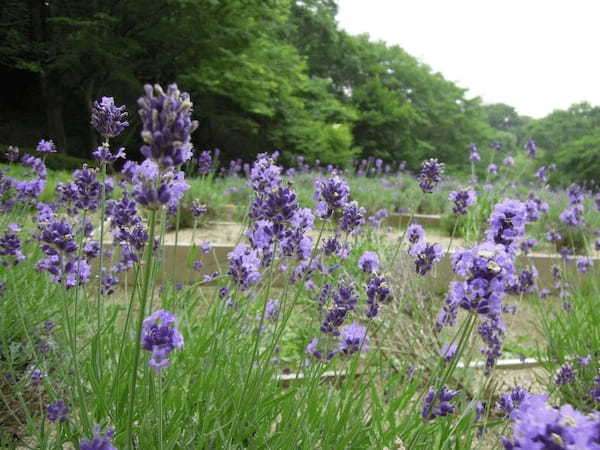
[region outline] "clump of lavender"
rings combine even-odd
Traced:
[[[359,206],[355,200],[346,204],[343,210],[341,219],[340,220],[340,229],[345,232],[354,235],[360,231],[365,222],[364,216],[366,212],[364,208]]]
[[[535,158],[537,150],[537,147],[535,141],[531,139],[529,139],[525,145],[524,146],[524,147],[527,152],[528,157],[533,158]]]
[[[350,355],[356,352],[361,351],[366,352],[368,349],[368,344],[367,329],[363,326],[357,323],[353,323],[341,329],[340,334],[339,351],[346,355]]]
[[[503,165],[507,167],[510,167],[514,165],[514,158],[510,156],[506,156],[503,161]]]
[[[579,257],[577,261],[577,267],[579,272],[583,274],[587,273],[590,268],[593,267],[593,262],[590,258],[586,257]]]
[[[371,279],[368,284],[366,290],[368,307],[365,313],[366,316],[370,318],[375,317],[378,313],[379,305],[389,301],[391,293],[390,289],[385,278],[376,276]]]
[[[511,394],[505,394],[501,395],[500,399],[496,404],[496,408],[500,409],[504,414],[509,415],[513,410],[517,409],[524,400],[530,395],[527,390],[518,386],[512,387]]]
[[[47,413],[46,417],[52,422],[57,422],[62,423],[68,420],[68,416],[70,409],[65,405],[64,401],[59,399],[56,403],[47,405]]]
[[[91,125],[95,128],[97,132],[107,140],[116,137],[128,126],[126,107],[124,105],[120,106],[116,106],[113,97],[103,97],[99,100],[93,101],[91,117]]]
[[[47,140],[41,139],[38,143],[36,147],[36,150],[41,153],[53,153],[57,152],[56,146],[52,140]]]
[[[435,263],[439,262],[442,258],[443,254],[443,247],[439,244],[431,244],[420,241],[411,246],[409,250],[409,254],[415,257],[415,265],[416,273],[422,276],[426,275],[433,267]]]
[[[415,244],[423,240],[425,236],[425,232],[422,226],[418,224],[414,223],[407,228],[406,234],[408,242]]]
[[[480,153],[479,155],[478,149],[475,144],[470,144],[468,150],[469,148],[470,155],[469,157],[470,161],[477,162],[481,160]]]
[[[229,266],[228,274],[232,276],[233,280],[242,290],[247,290],[250,286],[259,282],[261,278],[260,268],[261,262],[258,256],[257,250],[249,248],[244,244],[238,244],[233,251],[228,254]]]
[[[339,328],[344,322],[348,313],[356,308],[354,307],[358,302],[358,298],[354,291],[354,286],[351,284],[340,283],[337,291],[332,297],[333,305],[326,308],[326,314],[320,329],[323,333],[338,337],[340,334]],[[322,307],[327,307],[326,303],[329,298],[324,298],[321,304]]]
[[[525,204],[517,200],[511,200],[509,199],[495,205],[494,209],[489,220],[489,227],[486,233],[487,239],[495,244],[500,244],[504,246],[508,252],[513,253],[516,249],[516,242],[525,232],[525,225],[527,217],[527,212]]]
[[[15,266],[25,260],[25,256],[22,252],[21,242],[17,235],[20,227],[11,227],[4,236],[0,237],[0,265],[7,266]]]
[[[424,420],[431,421],[438,417],[452,415],[456,410],[456,406],[450,403],[461,391],[450,390],[443,386],[438,392],[435,388],[431,387],[424,400],[421,410],[421,416]]]
[[[561,366],[558,371],[555,380],[556,386],[564,386],[576,380],[576,376],[573,368],[570,364],[566,364]]]
[[[192,156],[190,135],[199,124],[191,119],[192,105],[189,94],[180,92],[175,84],[169,85],[166,92],[158,84],[153,87],[149,85],[143,86],[146,94],[138,100],[139,110],[143,128],[141,134],[145,144],[141,147],[141,151],[144,157],[155,162],[161,170],[180,166]]]
[[[466,215],[467,213],[466,208],[472,205],[476,202],[477,197],[475,191],[470,189],[463,190],[457,191],[452,191],[449,195],[448,199],[454,203],[453,212],[458,215]]]
[[[439,163],[437,159],[430,159],[423,162],[422,165],[419,177],[419,185],[424,193],[432,193],[434,188],[441,182],[444,169],[444,163]]]
[[[503,245],[486,242],[468,250],[459,250],[452,255],[452,266],[455,273],[467,279],[463,281],[455,281],[451,282],[448,294],[443,308],[438,317],[436,329],[440,330],[446,325],[453,325],[456,319],[458,307],[477,314],[480,320],[478,332],[486,347],[482,352],[487,355],[486,364],[486,373],[489,373],[497,358],[501,355],[502,343],[505,327],[502,317],[503,307],[502,301],[509,286],[515,283],[515,271],[513,261],[514,255],[508,252]]]
[[[487,168],[487,172],[492,175],[497,175],[498,170],[498,166],[496,164],[492,163],[493,164],[489,164]]]
[[[345,207],[349,200],[350,190],[346,182],[338,175],[334,175],[328,179],[317,179],[315,182],[315,188],[314,197],[317,201],[316,212],[319,217],[324,219],[331,218],[334,213]]]
[[[212,172],[213,168],[213,161],[212,156],[210,151],[202,151],[199,155],[197,159],[198,169],[198,173],[203,176],[207,175]]]
[[[369,251],[365,251],[359,259],[358,263],[358,267],[366,273],[376,273],[379,269],[380,263],[379,258],[376,252]]]
[[[183,347],[184,343],[182,334],[175,328],[176,317],[170,312],[166,310],[158,310],[143,321],[143,326],[141,336],[141,340],[144,350],[152,352],[152,356],[148,364],[156,370],[157,372],[171,364],[168,358],[171,352],[175,349]]]
[[[99,426],[95,426],[93,432],[93,439],[81,439],[79,445],[81,450],[117,450],[117,447],[112,445],[112,441],[114,434],[114,430],[108,429],[105,433],[101,433],[101,430]]]
[[[600,437],[600,420],[598,415],[586,415],[575,409],[570,405],[564,405],[557,409],[547,403],[548,394],[541,395],[531,395],[525,398],[517,409],[510,414],[513,425],[513,439],[502,438],[503,445],[506,450],[527,449],[593,449],[598,447],[597,443]]]

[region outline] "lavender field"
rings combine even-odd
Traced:
[[[424,159],[417,173],[410,173],[401,162],[386,164],[377,159],[356,161],[353,167],[309,166],[300,158],[284,167],[277,152],[220,167],[218,152],[192,148],[192,99],[173,84],[165,88],[147,85],[138,101],[142,130],[139,143],[120,149],[111,142],[128,127],[128,113],[107,96],[94,102],[91,122],[102,142],[94,153],[95,162],[67,174],[47,170],[45,161],[57,146],[44,138],[29,154],[14,147],[3,149],[0,177],[0,374],[0,440],[2,448],[159,449],[217,448],[600,449],[600,399],[597,262],[600,197],[586,186],[572,184],[565,190],[550,189],[546,179],[553,168],[538,164],[534,140],[512,156],[496,145],[485,163],[475,145],[470,146],[471,175],[461,179],[446,175],[443,161]],[[512,384],[498,363],[507,358],[538,361],[525,386]],[[231,249],[219,260],[207,231],[217,232],[224,218],[238,231],[227,238]],[[439,227],[419,225],[420,213],[439,215]],[[555,258],[540,271],[533,263],[535,254]],[[198,274],[183,282],[178,279],[181,267]],[[390,223],[390,216],[402,212],[405,222]],[[451,281],[439,280],[445,263]],[[166,247],[174,248],[175,259],[167,259]]]

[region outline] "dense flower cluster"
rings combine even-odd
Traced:
[[[528,449],[600,449],[600,418],[597,414],[585,415],[567,404],[558,408],[551,407],[547,401],[548,395],[542,395],[529,395],[523,400],[518,408],[512,411],[510,417],[513,422],[513,439],[502,438],[505,450]]]
[[[527,151],[527,155],[531,158],[535,158],[537,150],[537,146],[533,139],[529,139],[524,146],[525,150]]]
[[[91,117],[91,125],[95,128],[98,133],[106,139],[118,136],[129,124],[126,119],[127,115],[126,108],[124,105],[120,106],[116,106],[113,97],[101,97],[101,99],[93,102]]]
[[[229,266],[228,274],[232,276],[234,282],[244,290],[257,283],[261,278],[260,268],[261,262],[258,255],[258,251],[247,247],[245,244],[241,243],[236,246],[233,251],[228,254]]]
[[[489,227],[486,233],[487,239],[495,244],[502,244],[506,249],[506,251],[512,253],[516,251],[517,241],[525,234],[525,226],[527,219],[527,209],[524,203],[517,200],[511,200],[509,199],[495,205],[489,220]]]
[[[113,446],[112,440],[114,435],[114,430],[108,429],[105,433],[101,433],[100,426],[95,426],[93,432],[93,439],[82,439],[79,444],[80,450],[117,450],[117,447]]]
[[[368,349],[368,344],[367,329],[363,326],[357,323],[353,323],[341,329],[340,334],[339,350],[346,355],[350,355],[356,352],[361,351],[366,352]]]
[[[53,153],[57,152],[56,146],[52,140],[47,140],[41,139],[38,143],[36,147],[36,150],[41,153]]]
[[[339,175],[334,175],[328,179],[320,179],[316,180],[314,197],[317,201],[316,212],[319,217],[324,219],[331,218],[334,213],[344,208],[349,200],[350,192],[348,185]]]
[[[439,163],[437,159],[430,159],[423,162],[422,165],[419,177],[419,185],[424,193],[432,193],[434,188],[441,182],[444,169],[444,163]]]
[[[46,417],[52,422],[57,422],[61,423],[67,421],[69,417],[70,408],[65,405],[64,400],[59,399],[53,404],[47,404],[47,413]]]
[[[166,310],[158,310],[143,321],[143,325],[141,339],[144,350],[152,352],[152,356],[148,364],[157,371],[170,365],[168,358],[171,352],[175,349],[182,348],[184,343],[182,334],[175,328],[176,317],[170,312]]]
[[[424,400],[421,410],[421,417],[425,420],[429,421],[441,416],[447,416],[453,414],[456,410],[456,406],[450,403],[461,391],[450,390],[443,386],[438,392],[435,388],[431,387]]]
[[[467,213],[466,207],[473,205],[476,201],[477,197],[475,191],[470,189],[466,189],[468,190],[452,191],[449,195],[448,199],[454,203],[453,212],[458,215],[466,215]]]
[[[203,175],[207,175],[212,172],[213,168],[213,161],[212,156],[210,151],[202,151],[197,158],[198,174]]]
[[[359,268],[366,273],[374,273],[378,271],[380,263],[379,258],[376,252],[369,251],[365,251],[361,257],[359,258],[358,265]]]

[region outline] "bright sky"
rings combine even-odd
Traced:
[[[600,0],[338,0],[339,12],[337,19],[340,26],[351,34],[368,33],[374,39],[401,46],[406,51],[462,87],[469,89],[468,96],[481,96],[485,103],[502,102],[513,106],[520,114],[540,118],[555,109],[567,109],[571,104],[586,100],[594,105],[600,105]]]

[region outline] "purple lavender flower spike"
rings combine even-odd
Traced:
[[[432,193],[434,188],[441,182],[444,169],[444,163],[439,163],[437,159],[430,159],[423,162],[419,178],[419,185],[424,193]]]
[[[198,167],[198,173],[201,175],[207,175],[212,172],[213,168],[213,161],[212,156],[210,151],[202,151],[197,159]]]
[[[537,149],[536,143],[531,139],[529,139],[525,145],[524,147],[527,152],[528,157],[533,158],[535,158]]]
[[[244,244],[239,244],[233,251],[228,254],[229,264],[228,274],[232,276],[233,280],[242,290],[247,290],[250,286],[259,282],[261,278],[261,274],[259,270],[261,262],[258,256],[257,250],[250,249]]]
[[[370,318],[375,317],[378,313],[379,305],[388,302],[391,296],[391,292],[389,287],[385,278],[381,277],[373,277],[368,283],[366,292],[367,296],[367,303],[368,307],[365,313],[366,316]]]
[[[316,212],[319,217],[324,219],[331,218],[335,212],[341,210],[349,200],[350,192],[348,185],[342,178],[337,175],[333,175],[330,179],[319,179],[315,181],[315,190],[314,197],[317,202]]]
[[[57,422],[62,423],[68,420],[68,416],[70,409],[65,405],[64,401],[59,399],[53,404],[48,404],[46,410],[47,408],[47,413],[46,417],[52,422]]]
[[[496,151],[500,152],[502,148],[502,144],[499,141],[495,140],[490,143],[490,147]]]
[[[340,220],[340,229],[345,232],[353,235],[359,232],[362,226],[365,222],[364,216],[366,212],[363,207],[359,207],[356,201],[353,201],[346,204],[343,210],[341,219]]]
[[[513,422],[513,439],[502,438],[503,445],[506,450],[527,449],[597,449],[599,436],[600,420],[597,414],[585,415],[567,404],[556,409],[547,403],[548,394],[531,395],[524,399],[518,408],[511,413],[510,417]]]
[[[593,262],[590,258],[586,257],[580,257],[577,261],[577,267],[579,272],[583,274],[587,273],[590,268],[593,267]]]
[[[37,145],[36,150],[41,153],[56,153],[57,151],[56,147],[53,141],[51,140],[45,140],[43,139],[39,141]]]
[[[478,150],[475,144],[470,144],[469,146],[469,150],[470,154],[469,159],[474,162],[477,162],[481,160],[481,158],[478,152]]]
[[[319,340],[315,337],[314,336],[310,343],[306,346],[305,353],[306,353],[313,356],[314,357],[319,360],[322,359],[322,354],[321,352],[317,350],[318,341]]]
[[[125,105],[116,107],[113,97],[103,97],[99,100],[93,101],[91,117],[91,124],[96,130],[96,131],[106,139],[118,136],[129,124],[126,119],[127,114]]]
[[[158,310],[143,321],[143,326],[141,336],[142,345],[145,350],[152,352],[152,357],[148,363],[152,367],[158,372],[162,369],[170,365],[168,358],[171,352],[175,349],[182,348],[184,343],[182,334],[175,328],[176,317],[170,312],[166,310]]]
[[[497,175],[498,167],[496,164],[492,163],[493,164],[488,165],[487,170],[488,173],[492,175]]]
[[[119,159],[126,159],[125,148],[123,147],[119,148],[114,154],[110,149],[108,143],[104,143],[95,150],[92,154],[94,158],[98,162],[107,164],[111,164],[115,163]]]
[[[358,263],[358,267],[366,273],[374,273],[378,271],[380,265],[379,258],[376,252],[369,251],[365,251],[359,259]]]
[[[17,237],[16,232],[10,231],[0,238],[0,265],[7,266],[15,266],[25,260],[25,255],[22,253],[21,240]]]
[[[280,303],[278,299],[271,299],[267,302],[265,310],[265,318],[268,320],[276,321],[278,319],[280,310]]]
[[[431,421],[438,417],[451,415],[456,411],[456,407],[450,403],[460,392],[447,389],[444,385],[438,393],[432,386],[430,389],[424,400],[421,411],[421,416],[424,420]]]
[[[585,221],[583,217],[583,204],[575,204],[575,205],[562,211],[559,216],[560,220],[567,225],[575,227],[585,224]]]
[[[454,203],[453,212],[458,215],[466,215],[467,213],[466,208],[474,204],[477,198],[475,190],[461,190],[459,191],[452,191],[449,195],[448,199]]]
[[[149,85],[144,86],[146,95],[138,99],[139,113],[142,120],[142,137],[145,144],[141,149],[142,154],[147,158],[157,163],[161,170],[177,167],[181,165],[192,157],[192,148],[190,136],[199,124],[191,119],[192,105],[189,94],[180,92],[175,84],[168,85],[166,93],[158,83],[153,87]]]
[[[414,223],[407,228],[406,234],[408,242],[415,244],[423,240],[425,236],[425,232],[422,226],[418,224]]]
[[[509,415],[513,410],[517,409],[524,400],[530,395],[527,390],[518,386],[512,387],[511,394],[505,394],[501,395],[500,400],[496,404],[496,408],[501,410],[505,415]]]
[[[516,249],[516,242],[524,234],[527,215],[525,204],[517,200],[509,200],[496,204],[489,220],[489,227],[486,233],[488,240],[496,244],[500,244],[506,247],[508,252],[513,253]]]
[[[415,265],[416,273],[422,276],[426,275],[433,267],[434,263],[438,262],[442,259],[443,253],[443,247],[439,244],[431,244],[421,241],[412,245],[409,251],[409,255],[415,256]]]
[[[569,364],[565,364],[559,368],[557,375],[556,374],[555,382],[557,386],[564,386],[576,380],[576,376],[573,367]]]
[[[114,435],[114,430],[108,429],[105,433],[101,433],[101,430],[99,426],[95,426],[93,432],[93,439],[81,439],[79,445],[81,450],[117,450],[117,447],[113,446],[112,440]]]
[[[503,161],[503,165],[507,167],[510,167],[514,165],[514,158],[510,156],[506,156]]]
[[[340,335],[339,350],[346,355],[350,355],[358,351],[366,352],[368,349],[367,329],[363,326],[357,323],[353,323],[341,329]]]
[[[440,355],[444,358],[444,360],[448,363],[452,361],[456,355],[457,349],[458,349],[458,345],[454,343],[450,344],[445,344],[441,347],[440,351]]]
[[[198,200],[194,200],[191,206],[191,210],[193,217],[198,218],[202,216],[207,213],[208,210],[205,204],[201,204]]]

